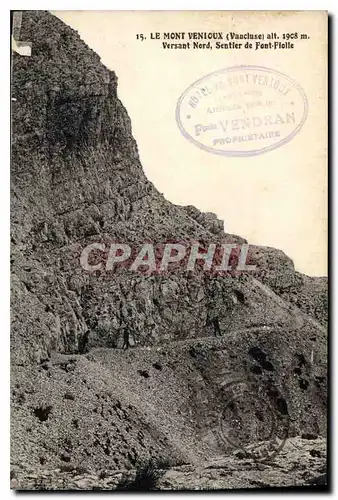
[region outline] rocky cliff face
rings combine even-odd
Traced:
[[[13,134],[11,185],[12,342],[12,454],[14,477],[29,464],[35,468],[37,478],[44,469],[87,467],[93,469],[132,467],[143,457],[167,456],[172,460],[194,463],[230,450],[219,435],[219,417],[225,405],[224,384],[238,377],[253,390],[244,396],[241,438],[245,444],[264,438],[264,428],[276,419],[288,434],[325,435],[326,329],[326,280],[307,277],[295,272],[292,261],[279,250],[251,246],[251,258],[257,266],[257,272],[218,276],[200,272],[190,273],[181,268],[161,274],[133,273],[122,266],[115,271],[85,272],[78,262],[82,249],[91,242],[121,242],[140,247],[144,242],[189,241],[233,243],[245,242],[241,237],[225,234],[221,222],[211,214],[203,214],[193,207],[178,207],[165,200],[143,173],[129,117],[117,94],[117,78],[73,30],[48,13],[26,11],[23,16],[21,38],[33,43],[31,58],[13,54],[12,83],[12,125]],[[134,348],[122,350],[122,324],[131,325]],[[256,395],[262,392],[272,414],[260,414]],[[222,338],[216,339],[210,312],[217,317]],[[234,415],[224,417],[229,429]]]

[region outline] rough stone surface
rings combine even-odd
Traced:
[[[308,440],[297,440],[298,452],[286,447],[277,457],[283,466],[265,466],[258,475],[246,461],[244,469],[237,469],[232,447],[226,444],[224,424],[244,447],[267,438],[264,432],[274,424],[277,438],[286,421],[288,438],[305,435],[326,437],[326,356],[327,288],[326,278],[311,278],[294,271],[293,263],[282,251],[251,245],[250,258],[258,267],[254,274],[215,276],[201,272],[189,273],[181,267],[165,273],[133,273],[122,267],[113,273],[107,271],[85,272],[78,263],[82,249],[91,242],[121,242],[140,246],[147,241],[160,244],[166,241],[243,243],[242,237],[223,233],[223,223],[212,213],[203,214],[194,207],[179,207],[168,202],[144,176],[127,113],[117,95],[117,76],[102,65],[99,58],[73,30],[48,13],[24,11],[21,32],[23,39],[32,42],[32,57],[13,54],[12,103],[13,138],[11,183],[12,347],[12,487],[20,489],[86,489],[114,487],[121,470],[135,468],[140,460],[158,457],[191,464],[191,472],[174,468],[162,480],[162,489],[205,489],[306,484],[312,474],[307,471],[310,462],[315,464],[314,474],[322,474],[325,461],[322,438],[319,456],[308,458]],[[226,388],[238,379],[247,387],[232,412]],[[122,325],[132,326],[133,348],[123,351]],[[222,338],[215,338],[211,317],[218,317]],[[217,455],[223,464],[220,469],[209,464]],[[296,454],[293,467],[288,459]]]
[[[244,460],[234,453],[219,457],[213,458],[198,466],[194,465],[181,465],[165,470],[158,484],[158,489],[179,491],[186,490],[195,491],[202,490],[255,489],[299,487],[306,488],[316,487],[322,489],[326,482],[326,465],[325,461],[326,447],[325,440],[318,438],[310,441],[299,438],[291,438],[287,442],[283,450],[270,462],[257,463],[248,455]],[[13,488],[24,490],[36,489],[37,484],[41,490],[116,490],[124,474],[131,478],[135,477],[135,470],[122,471],[114,468],[103,469],[99,473],[81,468],[66,467],[55,469],[44,469],[39,475],[34,468],[27,465],[20,468],[13,468],[11,483]]]

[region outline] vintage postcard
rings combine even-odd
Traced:
[[[324,11],[11,11],[11,488],[18,490],[205,491],[271,488],[326,488],[327,360],[328,289],[327,284],[328,66],[328,14]]]

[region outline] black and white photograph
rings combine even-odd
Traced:
[[[10,489],[17,491],[89,491],[172,492],[328,490],[328,423],[328,12],[297,10],[11,10],[10,15],[10,93],[11,147],[10,170]]]

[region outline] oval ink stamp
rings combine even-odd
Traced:
[[[288,76],[280,72],[268,68],[257,66],[236,66],[214,72],[205,76],[194,83],[180,96],[176,108],[176,120],[181,133],[191,142],[200,148],[211,153],[221,155],[233,157],[243,157],[261,154],[282,146],[292,140],[302,127],[307,117],[308,111],[308,101],[303,89],[293,80]]]
[[[273,459],[283,448],[288,437],[290,419],[287,411],[283,411],[283,406],[280,402],[284,400],[277,390],[270,386],[259,385],[239,376],[223,383],[224,405],[218,419],[218,436],[227,450],[241,452],[241,458],[250,458],[255,461],[262,462]]]

